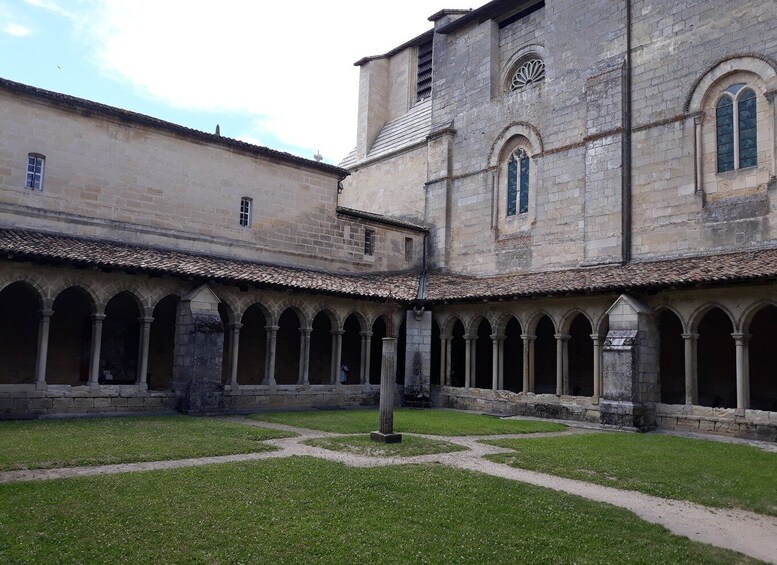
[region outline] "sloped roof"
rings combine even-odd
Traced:
[[[247,284],[264,288],[304,290],[314,293],[331,294],[385,300],[389,295],[398,300],[413,300],[416,296],[418,285],[418,274],[410,272],[362,274],[336,273],[218,257],[173,250],[138,246],[17,229],[0,229],[0,256],[11,259],[98,267],[108,269],[160,274],[232,284]]]
[[[341,177],[346,177],[349,173],[342,168],[273,149],[218,135],[204,132],[149,116],[76,97],[39,88],[0,78],[0,89],[13,93],[30,97],[64,108],[73,110],[91,112],[105,117],[109,117],[155,129],[169,132],[192,140],[203,141],[242,151],[243,152],[315,169]]]
[[[0,228],[0,257],[7,259],[80,266],[95,266],[99,268],[159,274],[238,285],[243,284],[272,289],[285,289],[380,300],[392,297],[398,301],[411,302],[417,298],[420,278],[417,272],[372,273],[368,274],[336,273],[147,247],[25,230]],[[777,280],[777,249],[762,250],[584,268],[480,277],[432,271],[426,275],[424,298],[431,303],[510,299],[527,297],[616,292],[644,291],[772,280]]]
[[[413,106],[407,113],[386,123],[377,136],[364,161],[370,161],[393,153],[402,149],[423,143],[431,131],[431,113],[432,105],[431,96]],[[339,164],[344,168],[349,168],[358,165],[355,149]]]
[[[438,273],[429,273],[426,285],[426,298],[431,301],[458,301],[593,293],[639,291],[775,279],[777,275],[777,249],[753,251],[631,263],[585,268],[480,277]]]

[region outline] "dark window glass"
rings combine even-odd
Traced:
[[[365,230],[364,251],[364,255],[373,255],[374,251],[374,238],[375,232],[372,230]]]
[[[529,181],[529,156],[523,155],[520,160],[520,186],[519,209],[520,214],[528,212]]]
[[[717,154],[718,172],[722,172],[729,171],[734,169],[734,143],[733,120],[733,100],[728,96],[723,96],[718,103],[716,111]]]
[[[508,165],[507,178],[508,176],[507,203],[507,216],[511,216],[516,214],[517,206],[518,164],[518,160],[515,154],[513,154],[510,159]]]
[[[757,144],[756,99],[755,92],[750,89],[744,89],[741,94],[738,101],[739,141],[739,168],[753,167],[757,165]]]

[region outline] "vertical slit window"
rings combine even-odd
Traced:
[[[529,158],[524,153],[520,159],[520,175],[519,198],[519,213],[524,213],[528,212],[529,170]]]
[[[34,190],[43,190],[43,181],[45,162],[45,156],[39,154],[31,153],[28,156],[28,160],[26,178],[25,187]]]
[[[413,238],[405,238],[405,260],[409,262],[412,261],[414,252],[414,242]]]
[[[751,89],[747,88],[742,91],[738,98],[739,160],[739,168],[753,167],[757,165],[757,150],[756,99],[755,92]]]
[[[252,198],[242,197],[240,205],[239,222],[240,226],[245,227],[249,227],[251,223],[252,211]]]
[[[508,165],[507,178],[508,178],[507,201],[507,216],[512,216],[516,214],[517,208],[517,186],[518,184],[517,179],[518,161],[515,154],[513,154],[510,159]]]
[[[735,169],[734,148],[734,123],[733,100],[728,95],[724,95],[718,103],[716,111],[717,156],[717,168],[718,172],[725,172]]]
[[[518,213],[524,213],[528,212],[529,200],[529,177],[530,159],[523,150],[519,150],[512,155],[508,163],[507,172],[507,216],[512,216]]]
[[[365,230],[364,249],[364,254],[370,256],[374,254],[374,245],[375,231],[367,229]]]

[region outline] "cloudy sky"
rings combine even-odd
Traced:
[[[432,27],[427,17],[443,8],[471,8],[470,0],[394,0],[387,2],[332,0],[269,1],[265,0],[0,0],[0,77],[128,109],[210,132],[219,124],[224,135],[310,157],[319,149],[327,162],[337,163],[355,144],[358,70],[352,63],[364,56],[383,53]]]

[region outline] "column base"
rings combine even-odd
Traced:
[[[370,439],[375,442],[388,444],[401,443],[402,439],[402,434],[396,433],[391,433],[385,434],[381,432],[377,431],[370,432]]]
[[[634,429],[642,431],[647,431],[655,428],[655,408],[629,401],[617,401],[601,399],[599,404],[600,412],[600,422],[605,425],[628,429]]]

